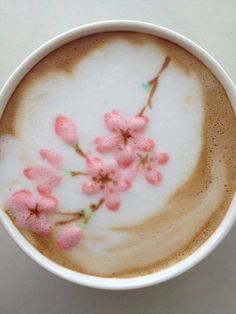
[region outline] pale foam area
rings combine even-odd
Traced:
[[[13,191],[18,190],[24,188],[31,190],[33,192],[36,190],[32,183],[23,176],[23,169],[26,167],[25,156],[27,154],[22,145],[20,145],[18,140],[9,136],[5,136],[7,137],[1,138],[1,153],[0,172],[1,181],[0,179],[1,200],[4,202],[9,196]]]
[[[109,134],[103,123],[103,114],[117,108],[126,116],[131,116],[138,113],[148,96],[148,92],[143,89],[141,85],[154,77],[160,68],[166,56],[163,51],[152,44],[138,45],[133,45],[121,40],[117,40],[111,44],[105,45],[88,55],[80,64],[76,66],[72,74],[60,72],[45,75],[31,86],[21,104],[21,108],[16,125],[17,139],[2,138],[0,142],[1,151],[0,176],[5,179],[0,182],[3,200],[10,196],[9,183],[13,191],[25,187],[34,190],[36,185],[22,177],[22,169],[27,166],[46,165],[39,157],[38,152],[40,148],[48,148],[63,155],[64,159],[64,169],[85,171],[84,160],[77,155],[71,148],[66,146],[53,132],[53,122],[56,116],[62,114],[69,117],[78,124],[80,141],[83,150],[95,154],[95,148],[92,141],[99,135]],[[83,244],[71,252],[75,260],[86,265],[91,252],[99,250],[101,255],[107,255],[106,249],[114,246],[125,237],[125,233],[121,235],[108,229],[113,226],[119,227],[141,223],[159,212],[168,200],[183,183],[188,179],[197,163],[202,143],[201,135],[203,123],[203,100],[200,82],[194,73],[187,74],[178,67],[176,63],[172,61],[161,77],[160,83],[153,101],[154,108],[146,113],[151,119],[145,136],[153,138],[161,151],[166,152],[170,155],[170,162],[159,169],[163,175],[163,182],[158,186],[151,186],[141,177],[134,182],[132,188],[129,192],[121,194],[121,207],[118,212],[113,213],[102,207],[90,221]],[[86,179],[73,177],[64,179],[60,187],[56,189],[54,194],[60,201],[60,208],[64,211],[74,211],[87,206],[98,199],[99,195],[88,197],[80,192],[80,185]],[[92,239],[102,236],[103,240],[100,244]],[[104,159],[112,158],[104,155]],[[23,153],[24,158],[20,157]]]

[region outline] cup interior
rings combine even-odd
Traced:
[[[25,253],[44,268],[57,275],[69,281],[91,287],[116,290],[140,288],[163,282],[175,277],[180,274],[186,271],[198,263],[210,253],[222,240],[230,230],[236,218],[236,197],[235,195],[222,222],[211,236],[192,254],[187,257],[183,260],[169,267],[154,273],[143,276],[128,278],[101,278],[76,272],[61,266],[53,262],[44,256],[27,241],[18,230],[4,211],[0,209],[0,217],[3,224],[9,234]],[[207,66],[218,79],[224,87],[233,107],[234,113],[236,110],[236,92],[234,84],[223,69],[206,51],[190,40],[179,34],[163,27],[147,23],[134,21],[105,21],[91,24],[76,28],[57,36],[40,47],[21,63],[5,84],[0,94],[0,113],[1,115],[11,95],[18,84],[27,72],[39,61],[49,53],[60,46],[78,38],[97,33],[111,31],[135,31],[154,35],[168,40],[184,48],[195,56]]]

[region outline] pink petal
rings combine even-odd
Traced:
[[[24,213],[27,208],[29,203],[32,203],[32,194],[30,191],[23,189],[22,190],[15,192],[10,198],[7,202],[7,207],[13,214],[18,211],[22,211]],[[33,205],[35,204],[31,204]],[[33,207],[35,206],[31,206]]]
[[[137,131],[144,131],[146,128],[149,121],[149,119],[145,116],[134,116],[134,117],[130,119],[129,124],[129,128],[133,129]]]
[[[52,176],[37,188],[38,192],[42,195],[46,195],[51,194],[52,190],[58,186],[59,186],[62,180],[62,177],[57,175],[54,175]]]
[[[42,159],[46,160],[49,164],[56,168],[60,168],[62,167],[62,163],[63,161],[62,156],[58,154],[47,149],[41,149],[39,152],[40,155]]]
[[[23,189],[18,191],[14,193],[13,192],[13,197],[16,197],[23,198],[32,196],[32,193],[29,191],[25,189]]]
[[[55,197],[48,196],[46,197],[39,196],[38,201],[38,207],[39,211],[43,213],[48,214],[53,213],[56,208],[58,203]]]
[[[28,220],[30,213],[28,209],[26,207],[25,209],[14,213],[14,212],[11,211],[12,213],[15,217],[15,221],[16,225],[22,228],[28,228],[29,223]]]
[[[104,121],[106,125],[111,131],[115,131],[119,128],[123,128],[124,124],[124,118],[122,118],[119,111],[115,110],[113,110],[113,111],[104,115]]]
[[[77,135],[77,129],[76,124],[66,117],[64,116],[58,116],[55,121],[55,132],[62,140],[68,144],[73,145],[75,145],[76,144],[78,140]]]
[[[119,187],[120,191],[127,191],[131,188],[132,184],[132,182],[128,179],[124,180],[119,182]]]
[[[110,173],[112,177],[114,176],[116,177],[119,173],[121,171],[119,171],[117,162],[114,160],[111,161],[105,165],[103,167],[104,171]]]
[[[120,204],[119,197],[118,193],[109,193],[109,191],[106,191],[105,196],[104,194],[105,198],[105,204],[108,209],[112,211],[116,211],[120,208]]]
[[[92,181],[87,182],[83,183],[82,187],[81,188],[83,193],[89,195],[93,195],[100,191],[100,189],[99,185]]]
[[[138,143],[137,148],[140,150],[144,152],[148,152],[152,151],[155,147],[155,144],[153,140],[151,139],[141,139]]]
[[[45,237],[49,235],[52,229],[51,225],[49,224],[45,218],[46,217],[40,217],[31,221],[31,224],[29,228],[34,232],[39,235],[43,237]]]
[[[169,160],[169,155],[166,153],[157,153],[156,156],[159,163],[163,165],[167,163]]]
[[[32,195],[32,193],[27,190],[21,190],[16,192],[15,192],[8,201],[6,205],[7,208],[11,213],[14,216],[16,225],[20,226],[20,227],[24,228],[28,227],[28,222],[27,220],[31,212],[27,209],[29,208],[33,208],[37,205]]]
[[[120,202],[114,202],[110,200],[107,200],[105,203],[106,207],[111,211],[115,211],[119,210],[120,206]]]
[[[116,136],[112,135],[112,136],[103,137],[99,137],[94,140],[96,141],[94,141],[97,146],[96,149],[99,153],[103,153],[111,151],[116,146],[118,141]]]
[[[116,159],[118,163],[118,165],[122,168],[126,168],[130,166],[134,160],[134,154],[133,149],[129,146],[127,146],[120,150],[117,150],[116,153]]]
[[[156,185],[161,182],[162,178],[162,176],[160,172],[156,170],[151,170],[153,171],[148,171],[145,173],[145,177],[148,182],[153,185]]]
[[[54,175],[54,171],[51,170],[47,168],[41,167],[28,167],[23,170],[24,174],[28,179],[33,180],[39,180],[37,179],[52,177],[50,176]]]
[[[67,227],[66,229],[59,233],[57,241],[58,247],[63,250],[69,249],[73,247],[78,244],[81,240],[83,236],[83,234],[82,230],[76,227],[72,226],[71,227]]]
[[[87,171],[90,177],[91,175],[92,177],[97,175],[100,170],[102,169],[103,165],[103,163],[101,159],[97,157],[89,157],[89,159],[88,157],[86,161],[87,167]]]
[[[120,202],[114,202],[111,200],[107,200],[105,203],[106,207],[111,211],[115,211],[119,210],[120,206]]]

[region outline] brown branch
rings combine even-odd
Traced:
[[[96,204],[92,204],[91,203],[90,208],[92,211],[93,212],[97,211],[103,204],[105,200],[104,199],[100,199],[98,203]]]
[[[73,216],[78,215],[79,212],[71,212],[67,213],[55,211],[54,213],[58,215],[67,216]]]
[[[78,154],[82,157],[86,159],[88,158],[87,154],[80,148],[79,144],[76,144],[74,147],[75,150],[77,154]]]
[[[86,176],[89,175],[85,172],[77,171],[70,171],[71,176]]]
[[[72,216],[76,216],[68,220],[59,221],[55,223],[55,226],[64,225],[73,222],[82,218],[86,219],[85,211],[83,209],[78,212],[73,213],[69,213],[55,212],[55,213],[59,215]],[[88,207],[91,209],[91,212],[95,212],[96,211],[101,207],[104,202],[104,199],[100,199],[97,204],[92,204]]]
[[[151,80],[148,83],[152,85],[151,89],[150,90],[148,98],[145,104],[140,111],[138,115],[141,116],[142,116],[147,108],[152,108],[152,99],[155,93],[158,86],[159,80],[161,75],[170,63],[171,59],[168,55],[165,59],[164,63],[163,63],[161,68],[155,77]]]
[[[80,218],[84,217],[84,214],[82,213],[77,213],[77,216],[68,220],[63,221],[59,221],[55,223],[55,226],[67,224],[80,219]]]

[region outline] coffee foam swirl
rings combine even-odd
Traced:
[[[34,146],[34,137],[25,136],[23,125],[35,135],[44,125],[45,134],[50,134],[50,120],[61,111],[73,116],[75,109],[78,116],[84,116],[83,110],[94,99],[99,99],[99,93],[104,104],[98,108],[92,108],[94,119],[87,116],[78,120],[82,132],[83,146],[90,148],[91,138],[87,125],[96,125],[96,133],[103,133],[104,129],[98,127],[105,110],[113,109],[115,99],[120,100],[121,105],[128,104],[125,110],[129,113],[137,111],[137,103],[143,102],[144,95],[136,89],[138,85],[151,77],[160,66],[163,56],[168,55],[172,58],[172,66],[165,74],[154,99],[155,107],[150,113],[150,117],[158,122],[150,126],[149,133],[155,135],[160,146],[169,152],[173,160],[169,167],[163,168],[164,176],[163,185],[156,190],[145,189],[142,181],[138,182],[131,195],[124,199],[122,210],[111,217],[104,209],[97,215],[88,229],[86,240],[78,247],[65,254],[56,250],[54,236],[46,240],[39,239],[29,232],[22,231],[25,235],[42,253],[59,263],[72,269],[100,276],[135,276],[152,272],[177,262],[190,254],[210,236],[224,216],[234,193],[236,172],[235,165],[235,149],[236,133],[235,118],[229,101],[223,88],[210,72],[195,58],[181,48],[164,40],[150,36],[130,33],[107,33],[87,37],[68,44],[53,52],[39,63],[25,78],[13,94],[3,115],[1,126],[1,134],[9,134],[10,138],[5,136],[1,137],[1,159],[2,165],[0,172],[7,179],[1,185],[2,191],[9,195],[7,182],[11,182],[11,188],[15,189],[23,184],[32,189],[27,179],[22,179],[20,173],[22,168],[31,162],[38,163],[37,151],[41,146],[45,146],[45,135],[39,136],[38,142]],[[93,89],[95,97],[91,99],[89,86],[97,83],[93,65],[103,56],[113,66],[113,59],[109,59],[110,55],[120,49],[124,50],[123,58],[127,53],[132,55],[134,48],[136,55],[141,54],[142,65],[141,74],[136,80],[137,73],[128,85],[119,89],[122,77],[110,81],[109,91]],[[56,193],[62,196],[63,209],[72,209],[77,206],[78,198],[72,193],[65,193],[66,189],[74,191],[75,180],[71,186],[67,181]],[[56,143],[50,136],[46,144],[57,150],[65,152],[66,163],[71,167],[78,166],[78,160],[74,160],[60,143]],[[86,92],[77,98],[68,96],[70,91],[73,96],[73,84],[81,87]],[[65,91],[58,94],[63,100],[71,104],[66,110],[64,104],[60,104],[59,97],[53,99],[52,94],[59,92],[58,86]],[[16,159],[14,171],[6,170],[6,160]],[[76,99],[80,104],[83,99],[89,103],[81,104],[81,109],[72,105]],[[171,136],[172,132],[181,133],[175,137],[179,145],[174,144]],[[178,147],[185,147],[187,142],[190,153],[186,157],[187,151]],[[174,127],[169,132],[166,126],[167,122]],[[50,111],[48,106],[42,107],[45,102],[53,105]],[[184,142],[186,128],[189,136]],[[129,98],[130,89],[136,92]],[[26,151],[20,150],[23,141]],[[79,200],[82,204],[86,201],[80,196]],[[118,91],[112,90],[112,84],[116,86]],[[118,98],[122,91],[125,97]],[[181,171],[176,171],[179,163]],[[90,80],[84,80],[87,74]],[[174,173],[178,179],[172,179]],[[161,198],[154,195],[166,195]],[[146,60],[147,55],[152,62]],[[128,68],[129,75],[133,72]],[[100,227],[103,232],[97,232]],[[181,122],[185,127],[180,128]],[[179,112],[175,108],[182,108]]]

